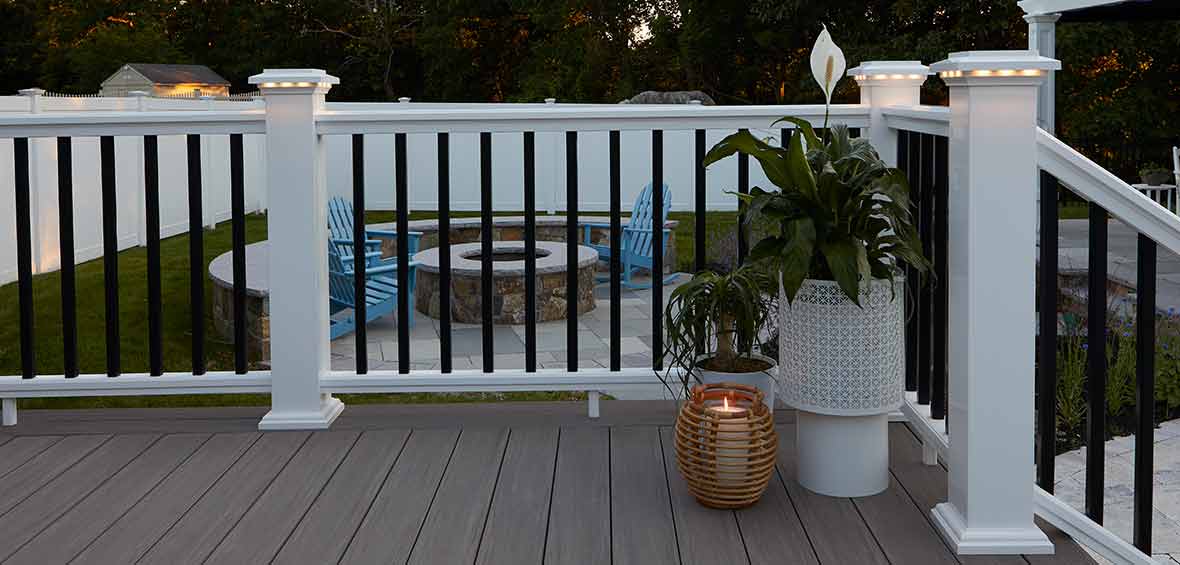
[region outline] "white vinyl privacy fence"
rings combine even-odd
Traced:
[[[119,111],[166,112],[173,111],[263,110],[262,101],[240,101],[143,98],[51,97],[27,90],[23,96],[0,97],[0,114],[55,112],[101,113]],[[58,270],[58,164],[56,142],[51,138],[30,139],[30,171],[34,273]],[[75,260],[82,263],[102,255],[101,189],[98,138],[76,137],[73,149]],[[118,247],[124,249],[145,244],[143,139],[138,137],[119,137],[115,144],[118,197]],[[185,137],[180,135],[159,137],[161,237],[170,237],[188,230],[187,158]],[[229,136],[201,135],[202,207],[204,226],[211,227],[230,218]],[[558,213],[566,209],[565,138],[561,133],[543,132],[537,134],[537,209],[541,212]],[[495,210],[518,211],[524,208],[523,140],[516,133],[495,133],[494,198]],[[408,204],[411,210],[437,211],[437,145],[433,134],[407,135]],[[579,210],[607,211],[609,204],[605,172],[608,165],[606,131],[586,131],[579,146]],[[479,143],[477,133],[455,133],[451,138],[451,210],[478,211],[480,202],[478,159]],[[366,204],[369,210],[394,210],[394,134],[370,134],[365,147]],[[625,211],[651,177],[650,136],[643,132],[622,132],[622,143],[631,150],[621,155],[622,196]],[[265,135],[244,136],[245,193],[247,214],[267,209]],[[329,135],[326,139],[328,194],[351,198],[351,150],[347,137]],[[736,189],[736,161],[731,159],[708,168],[708,210],[736,210],[736,198],[726,192]],[[0,159],[0,233],[9,240],[15,238],[12,159]],[[693,210],[693,171],[691,166],[670,166],[664,175],[673,195],[673,211]],[[664,143],[669,155],[693,156],[693,131],[668,131]],[[17,280],[16,255],[11,247],[0,248],[0,285]],[[358,103],[328,103],[330,110],[361,111],[389,105]],[[410,108],[439,109],[481,106],[468,104],[407,103]],[[751,163],[751,186],[765,186],[767,182],[756,162]],[[709,147],[730,132],[711,129],[707,134]],[[12,155],[12,140],[0,139],[0,155]],[[761,130],[757,135],[777,138],[778,130]],[[688,159],[669,162],[687,165]]]

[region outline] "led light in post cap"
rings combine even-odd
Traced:
[[[972,51],[951,53],[947,59],[933,64],[931,68],[944,79],[977,78],[1033,78],[1040,77],[1050,71],[1061,69],[1060,61],[1040,56],[1030,49],[1020,51]]]

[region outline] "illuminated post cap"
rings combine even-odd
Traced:
[[[249,78],[249,83],[256,86],[265,94],[280,94],[285,92],[300,93],[312,92],[325,93],[334,85],[339,83],[339,79],[326,73],[326,71],[319,69],[265,69],[261,74],[254,75]]]
[[[924,65],[919,61],[867,61],[847,71],[847,75],[854,78],[860,86],[922,84],[931,73],[930,68]]]
[[[955,83],[968,84],[984,83],[977,80],[962,81],[958,79],[991,79],[985,82],[999,84],[1012,84],[1032,80],[1039,83],[1048,72],[1061,69],[1061,61],[1041,56],[1032,50],[1008,50],[1004,51],[971,51],[951,53],[947,59],[933,64],[930,68],[951,84]],[[1005,81],[993,81],[998,78],[1009,79]]]

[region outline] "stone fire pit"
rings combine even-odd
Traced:
[[[497,324],[525,324],[525,266],[524,241],[493,241],[493,322]],[[451,311],[453,321],[463,323],[481,323],[481,242],[455,244],[450,247],[451,267]],[[564,242],[537,241],[536,276],[538,322],[565,319],[567,311],[567,248]],[[416,254],[412,259],[418,263],[415,293],[415,306],[417,310],[434,318],[440,317],[439,248],[431,248]],[[578,276],[577,311],[579,316],[595,308],[593,291],[598,252],[588,247],[578,246]]]
[[[250,360],[269,360],[269,245],[264,241],[245,246],[246,268],[246,308],[247,352]],[[208,270],[212,285],[212,305],[214,330],[218,338],[232,343],[234,318],[233,297],[233,276],[232,265],[233,251],[220,255],[209,264]]]

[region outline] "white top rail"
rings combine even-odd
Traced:
[[[1037,136],[1038,164],[1041,169],[1049,173],[1084,198],[1105,208],[1109,213],[1174,253],[1180,254],[1180,218],[1061,141],[1044,129],[1038,128]]]
[[[515,132],[610,131],[661,130],[676,131],[702,129],[733,130],[742,128],[765,129],[781,117],[792,116],[807,119],[818,127],[823,124],[825,109],[823,105],[767,106],[641,105],[615,104],[588,105],[532,104],[491,104],[480,107],[445,107],[390,103],[385,110],[352,111],[336,109],[331,105],[317,116],[318,133],[324,135],[402,133],[438,133]],[[832,105],[829,122],[861,128],[869,126],[869,107],[860,105]]]
[[[950,132],[950,108],[945,106],[935,106],[922,105],[918,106],[892,106],[882,109],[882,114],[888,127],[899,130],[911,131],[948,137]]]
[[[196,111],[150,112],[127,111],[117,112],[63,112],[32,114],[0,114],[0,138],[73,136],[81,137],[201,134],[229,134],[233,133],[256,134],[265,133],[265,114],[260,110],[244,111]]]

